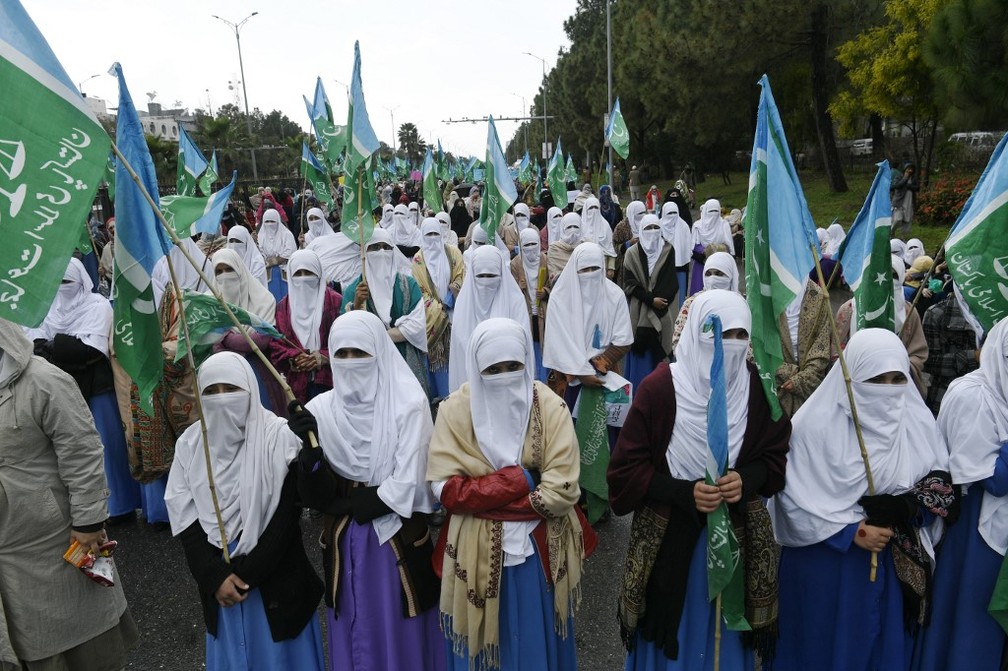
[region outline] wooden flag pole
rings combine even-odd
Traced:
[[[833,340],[836,344],[840,364],[850,406],[852,418],[866,475],[869,495],[875,495],[875,490],[873,476],[857,412],[849,370],[841,347],[838,329],[835,317],[831,308],[827,309]],[[815,246],[810,244],[810,248],[821,288],[825,292],[827,301],[829,300],[829,290],[826,282]],[[873,551],[871,555],[870,582],[875,582],[877,577],[878,553]],[[852,320],[856,317],[852,313]]]
[[[279,384],[288,402],[297,400],[283,376],[278,372],[269,359],[254,342],[247,331],[240,322],[217,288],[204,273],[200,266],[181,243],[177,234],[169,224],[155,202],[142,183],[138,175],[113,141],[112,146],[113,150],[139,188],[169,237],[182,253],[185,258],[196,271],[200,278],[210,289],[214,297],[220,304],[230,320],[244,338],[252,350]],[[310,445],[318,448],[318,442],[313,432],[309,432],[308,436]]]
[[[206,422],[202,404],[201,395],[196,374],[196,368],[192,352],[191,340],[185,314],[182,293],[170,255],[166,255],[167,262],[175,297],[179,312],[180,323],[186,340],[190,345],[186,349],[187,362],[193,374],[192,383],[195,407],[198,413],[208,484],[212,503],[217,521],[224,561],[230,564],[230,554],[226,532],[222,514],[217,495],[208,439]]]
[[[361,261],[361,277],[363,282],[367,285],[366,270],[366,253],[362,217],[362,203],[363,171],[362,166],[358,166],[357,171],[357,222]]]
[[[719,671],[720,667],[721,640],[722,638],[721,616],[722,606],[722,595],[720,591],[716,596],[715,607],[715,622],[714,645],[713,671]]]
[[[911,303],[911,310],[915,309],[921,295],[927,284],[930,280],[934,273],[934,270],[944,258],[946,253],[945,247],[951,234],[950,234],[941,245],[935,256],[931,267],[922,279]],[[901,336],[907,325],[907,320],[904,321],[897,335]]]

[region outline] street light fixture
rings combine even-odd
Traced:
[[[252,141],[252,129],[251,120],[248,103],[240,40],[240,30],[248,20],[257,15],[258,11],[254,11],[236,24],[217,15],[212,15],[212,17],[217,19],[228,25],[233,31],[235,35],[238,53],[241,76],[241,80],[246,116],[247,131]],[[258,175],[255,151],[254,147],[250,147],[253,176],[254,181],[258,181]]]
[[[91,80],[100,76],[100,74],[94,74],[78,83],[78,89],[82,96],[84,95],[82,89],[82,85],[87,82]]]
[[[521,116],[528,116],[529,111],[526,105],[526,98],[520,94],[512,92],[511,95],[520,98],[522,101],[522,112]],[[526,154],[528,151],[528,126],[526,122],[522,121],[524,129],[524,147]]]
[[[393,143],[392,147],[394,156],[397,150],[397,146],[396,143],[397,139],[394,121],[394,112],[402,106],[398,105],[392,108],[382,107],[390,113],[390,117],[392,128],[392,135]]]
[[[547,153],[548,146],[547,117],[546,92],[547,85],[546,72],[546,62],[543,58],[529,52],[523,52],[524,55],[528,55],[541,61],[543,74],[543,93],[542,97],[543,103],[543,119],[544,133],[543,154]],[[549,156],[544,155],[543,159],[549,159]]]

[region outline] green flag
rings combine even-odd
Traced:
[[[110,140],[24,9],[16,2],[5,2],[0,10],[0,81],[4,94],[0,100],[0,226],[4,243],[0,248],[0,317],[32,328],[42,323],[56,294],[72,253],[81,238],[81,222],[87,219],[93,198],[105,168]]]
[[[430,148],[428,146],[426,153],[422,174],[422,181],[423,199],[425,204],[434,214],[443,211],[442,193],[437,181],[435,162]]]
[[[561,209],[567,208],[568,202],[568,194],[565,175],[565,169],[561,144],[558,138],[556,149],[547,169],[546,181],[550,192],[553,198],[555,206]]]
[[[188,134],[183,125],[178,123],[179,139],[177,174],[177,194],[184,196],[195,196],[199,177],[206,171],[208,164],[205,158]]]
[[[91,237],[89,229],[89,223],[85,220],[84,224],[81,229],[79,240],[76,247],[82,254],[86,255],[94,251],[94,248],[91,241]]]
[[[302,159],[301,164],[301,176],[311,185],[316,197],[330,208],[333,206],[333,198],[331,192],[331,187],[329,177],[325,169],[314,155],[309,149],[306,143],[303,143]]]
[[[480,225],[486,232],[488,240],[492,241],[506,213],[518,199],[517,192],[512,179],[501,147],[492,115],[489,119],[485,168],[485,182],[486,186],[480,213]]]
[[[1006,556],[1001,565],[994,587],[988,607],[988,612],[994,620],[996,620],[1004,631],[1008,633],[1008,556]]]
[[[217,181],[219,176],[218,171],[218,166],[216,156],[216,151],[214,148],[211,159],[205,171],[199,180],[199,186],[200,190],[205,196],[209,196],[212,192],[213,184]]]
[[[160,208],[166,220],[179,237],[187,237],[201,233],[219,234],[221,220],[226,206],[235,186],[237,171],[234,171],[232,179],[229,185],[207,197],[165,196],[160,199]]]
[[[197,367],[212,353],[213,345],[217,343],[233,325],[225,310],[214,296],[184,290],[182,300],[192,346],[194,361]],[[246,325],[258,332],[278,339],[283,337],[272,325],[236,306],[228,304],[241,324]],[[175,359],[176,363],[184,359],[189,348],[189,341],[185,338],[185,329],[180,329]]]
[[[527,151],[526,151],[520,163],[518,170],[518,180],[524,185],[531,183],[532,179],[531,171],[532,169],[529,155]]]
[[[578,178],[578,174],[574,164],[572,156],[569,153],[568,156],[565,172],[565,180],[568,182],[577,182]]]
[[[890,249],[891,220],[892,208],[889,192],[891,180],[888,161],[882,161],[866,200],[836,255],[844,269],[844,277],[853,292],[855,309],[854,322],[857,329],[872,328],[883,328],[891,331],[895,330],[892,257]]]
[[[610,116],[609,121],[605,135],[606,142],[621,158],[626,159],[629,154],[629,137],[628,130],[621,112],[619,98],[617,98]]]
[[[380,144],[370,123],[364,98],[361,75],[361,61],[359,43],[355,42],[354,53],[354,63],[349,94],[348,124],[348,139],[346,155],[341,232],[355,242],[364,243],[370,239],[374,226],[373,211],[378,201],[375,191],[374,169],[371,163],[372,155],[379,149]]]
[[[776,372],[784,360],[778,320],[802,289],[814,264],[812,241],[815,237],[815,228],[791,159],[779,114],[766,75],[760,81],[762,89],[751,161],[748,198],[744,226],[746,263],[746,297],[752,314],[751,347],[773,419],[778,419],[782,412],[776,391]]]
[[[984,330],[989,331],[996,322],[1008,315],[1008,237],[1005,233],[1008,228],[1008,153],[1005,149],[1008,138],[1007,134],[999,143],[966,204],[953,227],[946,245],[948,265],[965,310]]]
[[[605,390],[600,388],[581,387],[578,404],[578,415],[575,421],[575,431],[580,449],[580,466],[579,485],[586,494],[588,509],[587,519],[593,524],[599,520],[608,509],[608,492],[606,473],[610,459],[607,426],[607,409],[605,405]]]
[[[108,196],[110,200],[114,201],[116,162],[116,157],[114,152],[110,151],[107,160],[104,174],[102,180],[106,184]]]

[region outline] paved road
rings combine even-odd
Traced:
[[[141,641],[130,656],[127,669],[185,671],[204,668],[205,632],[195,584],[186,565],[180,543],[171,537],[167,530],[157,531],[140,522],[111,528],[109,536],[119,541],[116,560],[129,604],[141,634]],[[599,527],[600,541],[598,552],[586,563],[582,601],[576,624],[576,639],[580,670],[585,671],[608,671],[622,668],[623,654],[615,618],[615,603],[629,531],[629,517],[613,520]],[[319,523],[306,515],[303,520],[305,542],[310,555],[320,571],[320,555],[317,544]]]

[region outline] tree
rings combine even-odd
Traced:
[[[884,7],[885,21],[880,25],[870,28],[840,47],[837,58],[847,71],[849,84],[831,103],[832,113],[849,125],[871,113],[896,120],[911,133],[915,164],[924,168],[920,171],[923,180],[928,180],[939,114],[930,67],[922,59],[921,47],[936,13],[949,0],[887,0]]]
[[[943,118],[948,126],[964,130],[979,129],[1002,129],[1008,121],[1008,2],[1004,0],[952,0],[936,13],[923,46],[924,61],[931,68],[939,107],[944,110]]]
[[[399,128],[397,137],[399,145],[398,152],[404,156],[412,165],[416,165],[422,162],[426,151],[427,145],[419,136],[419,132],[415,124],[407,122],[402,124]]]

